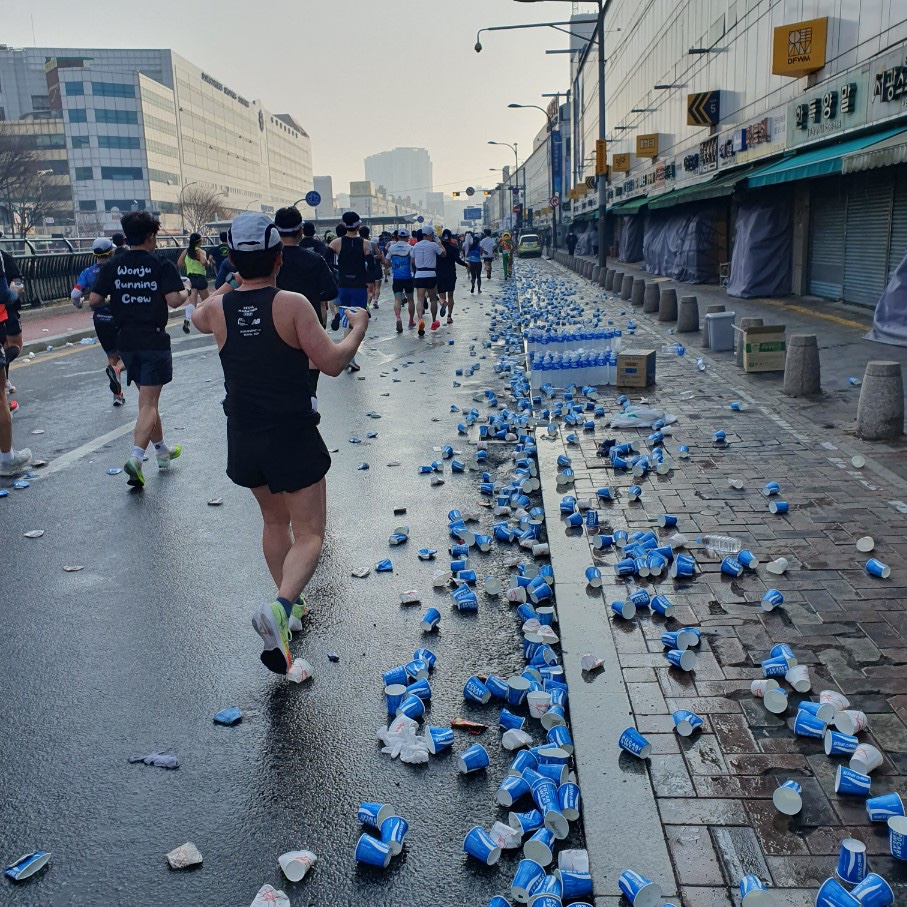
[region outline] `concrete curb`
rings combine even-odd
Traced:
[[[612,580],[606,577],[602,594],[588,594],[583,571],[593,562],[588,540],[566,536],[559,518],[560,494],[553,479],[557,472],[556,457],[565,451],[561,438],[549,443],[539,432],[538,458],[550,556],[555,575],[558,624],[570,697],[571,724],[578,777],[583,793],[583,820],[596,900],[619,895],[617,880],[622,870],[632,868],[662,885],[665,898],[676,898],[678,889],[647,765],[618,749],[618,737],[625,727],[635,724],[627,689],[624,683],[605,602],[608,591],[616,591]],[[581,670],[580,657],[590,650],[604,659],[605,667],[590,683]]]

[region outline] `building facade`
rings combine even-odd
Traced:
[[[907,5],[900,0],[859,3],[848,0],[682,0],[678,3],[658,0],[642,9],[635,3],[613,0],[606,14],[606,121],[611,252],[626,260],[644,260],[648,270],[683,280],[722,280],[735,296],[778,295],[792,292],[873,306],[907,251]],[[598,136],[598,47],[593,43],[577,56],[572,70],[574,142],[572,176],[574,198],[568,199],[568,219],[590,227],[598,216],[595,193],[581,190],[587,179],[596,180],[595,142]]]
[[[185,192],[194,185],[193,195],[207,194],[219,215],[228,217],[245,210],[271,212],[300,198],[312,188],[311,140],[293,115],[270,113],[259,100],[249,100],[228,85],[169,50],[127,50],[52,48],[0,49],[0,109],[9,122],[40,115],[62,123],[73,195],[71,232],[114,230],[120,213],[132,209],[151,210],[159,216],[165,229],[176,233],[184,227]]]
[[[399,147],[391,150],[380,152],[365,158],[365,179],[370,180],[378,186],[383,186],[389,195],[400,197],[409,197],[413,203],[423,209],[427,207],[427,194],[433,190],[431,158],[425,148]]]
[[[322,201],[318,211],[319,216],[330,217],[336,212],[336,200],[334,196],[333,184],[331,176],[313,176],[313,184],[315,191],[320,194]]]

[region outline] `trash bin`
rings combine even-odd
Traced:
[[[708,347],[714,351],[732,351],[734,347],[734,332],[735,312],[708,313],[705,317],[706,333],[708,340]]]

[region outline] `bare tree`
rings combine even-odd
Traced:
[[[201,232],[207,223],[221,219],[223,211],[220,201],[224,196],[216,189],[200,184],[186,186],[181,193],[181,216],[184,228],[194,232]]]
[[[107,220],[103,214],[99,212],[81,212],[76,215],[77,231],[78,235],[84,237],[94,236],[96,237],[104,233],[106,228]]]

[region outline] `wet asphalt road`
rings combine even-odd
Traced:
[[[122,466],[132,444],[129,430],[100,447],[97,440],[133,424],[135,393],[124,410],[111,408],[99,347],[79,349],[14,370],[22,410],[15,420],[16,444],[51,462],[44,475],[0,502],[0,535],[4,542],[0,650],[3,671],[0,730],[0,857],[4,865],[34,848],[53,852],[49,868],[21,886],[0,880],[0,903],[26,907],[74,905],[247,905],[266,881],[287,891],[293,905],[485,905],[494,893],[506,893],[519,852],[487,870],[462,855],[462,838],[474,823],[487,827],[507,813],[494,805],[494,792],[509,760],[499,744],[495,706],[471,707],[462,701],[463,682],[474,672],[519,673],[518,620],[505,601],[481,597],[477,616],[449,611],[449,597],[431,590],[431,572],[446,564],[446,512],[477,503],[476,473],[450,476],[435,489],[415,468],[440,456],[433,448],[449,442],[469,456],[469,446],[458,442],[450,404],[472,405],[471,394],[486,386],[500,388],[491,356],[459,390],[452,387],[454,368],[469,363],[468,344],[484,339],[492,294],[463,303],[462,283],[457,324],[421,341],[409,332],[397,338],[387,297],[363,347],[361,375],[321,380],[322,432],[335,460],[328,478],[329,523],[322,561],[307,592],[313,613],[291,649],[315,665],[314,680],[298,687],[265,671],[258,659],[260,644],[249,623],[252,610],[274,594],[260,550],[260,521],[250,494],[226,479],[221,371],[209,339],[174,333],[175,381],[163,393],[166,440],[183,442],[183,456],[165,476],[147,463],[145,492],[128,493],[124,475],[107,476],[107,467]],[[454,751],[415,768],[382,756],[374,731],[386,721],[380,676],[425,644],[438,654],[430,721],[443,725],[459,714],[491,724],[481,739],[493,758],[488,772],[458,776],[455,756],[477,739],[458,731]],[[384,872],[355,865],[356,805],[366,799],[388,802],[411,824],[404,853]],[[280,852],[305,847],[318,853],[318,865],[300,884],[286,883],[276,861]],[[204,866],[188,872],[169,871],[164,854],[190,840],[204,855]],[[128,756],[166,747],[182,761],[177,772],[127,763]],[[420,632],[420,613],[431,603],[442,610],[442,631],[428,638]],[[213,725],[212,715],[230,704],[240,706],[244,720],[232,729]],[[351,569],[392,557],[396,572],[354,579]],[[386,536],[402,521],[413,529],[408,546],[389,549]],[[502,551],[478,557],[481,569],[506,577]],[[398,593],[414,587],[424,593],[422,608],[401,608]],[[439,549],[438,564],[420,562],[415,554],[422,545]],[[347,438],[377,431],[378,438],[355,446]],[[31,529],[47,530],[40,540],[22,538]],[[325,657],[331,648],[341,655],[336,665]],[[81,572],[64,572],[63,565],[83,565]]]

